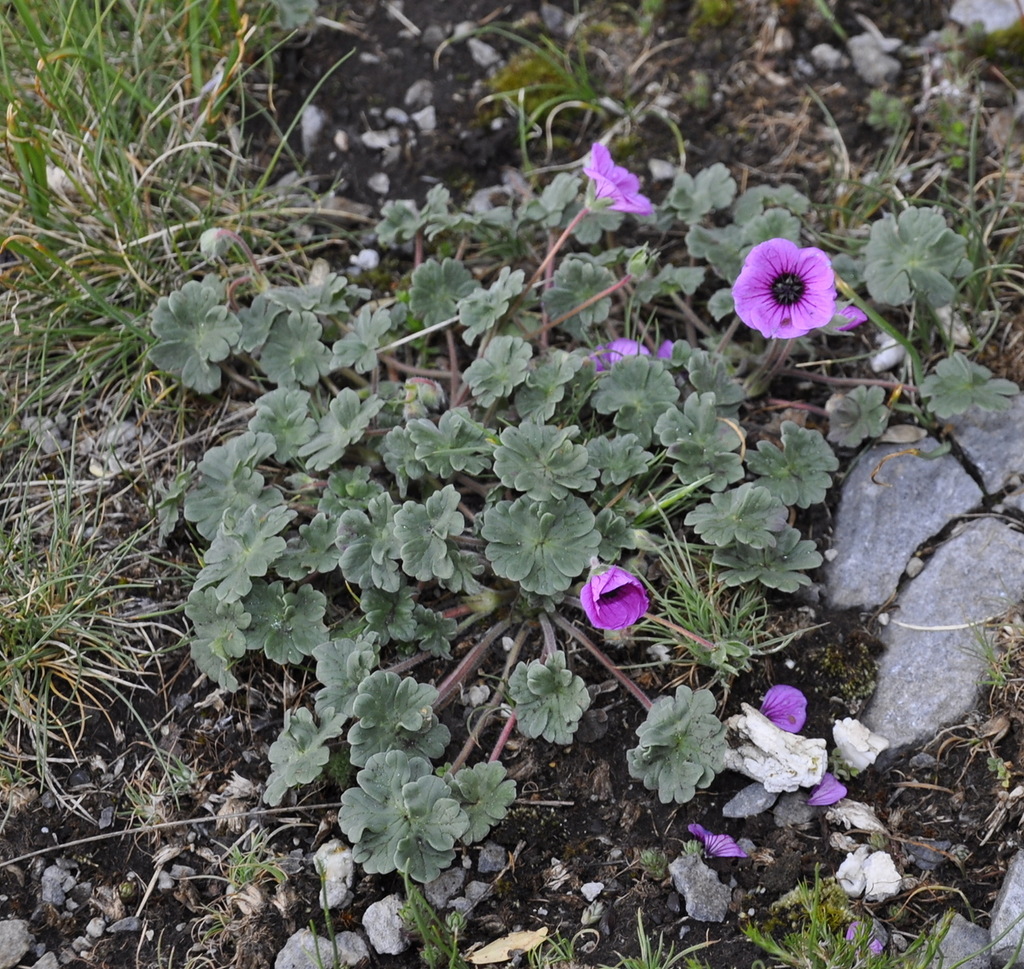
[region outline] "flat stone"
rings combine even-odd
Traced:
[[[789,793],[783,795],[773,809],[773,818],[777,827],[801,827],[812,822],[821,812],[817,806],[807,805],[807,792]]]
[[[986,635],[980,623],[1004,612],[1024,596],[1024,535],[995,518],[985,518],[972,522],[937,550],[924,569],[899,595],[891,622],[880,635],[887,648],[879,659],[877,689],[861,719],[864,724],[890,741],[892,746],[885,756],[932,739],[941,727],[960,720],[973,709],[988,664],[979,640]]]
[[[837,512],[833,543],[834,557],[826,568],[826,595],[836,608],[875,607],[887,601],[896,590],[901,575],[920,545],[941,530],[949,520],[977,507],[982,498],[982,491],[951,454],[928,461],[909,454],[890,457],[905,449],[902,445],[876,445],[863,455],[844,482]],[[927,438],[917,446],[926,453],[939,446],[935,439]]]
[[[460,867],[453,867],[442,873],[434,880],[425,884],[423,889],[425,897],[432,907],[438,910],[445,908],[454,897],[462,890],[466,877],[466,871]]]
[[[723,806],[722,813],[724,817],[735,818],[743,818],[758,815],[771,808],[778,797],[778,792],[768,792],[762,784],[755,782],[743,788]]]
[[[966,457],[979,472],[985,491],[991,494],[1001,491],[1013,477],[1024,473],[1024,436],[1009,430],[1019,428],[1024,420],[1024,395],[1019,395],[1012,400],[1009,410],[991,411],[975,407],[948,420],[954,437]]]
[[[721,883],[717,874],[705,864],[699,855],[692,853],[687,853],[680,856],[670,864],[669,869],[675,889],[682,896],[688,916],[699,921],[712,922],[722,922],[726,918],[731,897],[731,892],[727,886]]]
[[[994,941],[991,956],[995,964],[1006,969],[1020,969],[1024,964],[1024,852],[1018,850],[1010,861],[1003,884],[991,912],[991,936]]]
[[[19,963],[32,944],[33,939],[28,927],[28,922],[17,919],[0,921],[0,969],[11,969]]]
[[[954,966],[958,969],[991,969],[991,956],[987,948],[991,940],[989,930],[970,922],[958,913],[955,913],[945,936],[939,946],[939,953],[936,959],[930,964],[929,969],[947,969]]]

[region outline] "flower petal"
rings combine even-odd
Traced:
[[[649,599],[641,580],[615,565],[605,571],[593,575],[582,588],[580,596],[581,605],[591,624],[600,629],[617,630],[631,625],[648,611]]]
[[[847,793],[847,789],[833,774],[826,772],[819,784],[812,788],[806,802],[810,806],[825,806],[833,804],[845,797]]]
[[[709,857],[748,857],[748,855],[731,836],[724,834],[713,834],[699,824],[689,824],[688,831],[703,844],[705,853]]]
[[[767,691],[762,702],[760,712],[781,729],[787,732],[798,733],[806,723],[807,698],[799,689],[786,685],[775,685]]]
[[[613,164],[608,147],[596,142],[591,149],[591,164],[582,170],[593,181],[596,199],[611,199],[610,210],[639,215],[650,215],[654,213],[651,200],[639,192],[640,183],[638,177],[623,167]]]

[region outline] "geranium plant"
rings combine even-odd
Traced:
[[[208,235],[206,275],[163,297],[154,308],[152,360],[197,393],[210,393],[239,371],[256,390],[248,426],[209,452],[160,499],[161,530],[171,531],[179,507],[195,533],[201,564],[187,605],[193,658],[204,673],[230,691],[248,651],[307,669],[320,682],[307,704],[290,711],[272,748],[266,800],[276,804],[316,778],[334,751],[344,748],[359,774],[341,799],[340,823],[366,869],[429,880],[502,818],[515,794],[500,759],[510,733],[570,745],[592,700],[584,677],[589,662],[610,673],[648,712],[627,760],[631,773],[666,802],[687,802],[722,769],[725,744],[719,701],[708,687],[649,699],[609,655],[638,628],[656,628],[715,675],[732,675],[735,644],[719,644],[650,610],[658,558],[683,542],[704,560],[722,588],[756,585],[788,595],[807,582],[822,556],[792,523],[793,513],[822,501],[839,464],[820,427],[788,421],[750,447],[743,412],[749,386],[739,381],[734,362],[759,346],[700,345],[658,330],[648,306],[705,292],[709,320],[735,315],[770,340],[798,340],[852,318],[837,311],[837,276],[825,251],[799,244],[808,200],[790,188],[738,190],[723,166],[677,177],[660,206],[641,193],[640,180],[597,143],[584,176],[562,172],[531,196],[485,212],[459,212],[442,186],[432,189],[422,207],[400,201],[386,207],[376,233],[381,247],[413,246],[413,265],[390,303],[318,263],[303,283],[234,279],[218,262],[238,235]],[[498,642],[510,650],[491,711],[505,717],[487,760],[466,764],[482,746],[481,726],[457,752],[439,715]],[[939,369],[922,388],[936,414],[974,402],[999,407],[1004,389],[956,362]],[[662,265],[654,248],[613,243],[627,215],[653,240],[669,225],[685,228],[690,266]],[[910,264],[902,217],[896,232],[874,233],[863,255],[869,282]],[[874,400],[851,396],[840,438],[843,445],[881,429]],[[765,705],[792,730],[802,714],[777,696]],[[486,265],[483,254],[505,248],[522,264]],[[928,218],[945,260],[956,248]],[[934,297],[941,290],[916,273],[911,280]],[[882,295],[903,298],[903,290],[890,278]]]

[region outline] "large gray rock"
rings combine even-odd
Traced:
[[[963,451],[965,457],[974,465],[981,477],[985,490],[991,494],[1001,491],[1014,476],[1024,475],[1024,437],[1018,430],[1024,422],[1024,394],[1013,398],[1009,409],[996,412],[975,407],[963,414],[950,419],[949,423],[956,441]]]
[[[965,513],[981,503],[982,491],[951,454],[928,461],[910,454],[889,457],[906,448],[898,444],[878,445],[864,454],[845,480],[837,513],[833,541],[834,557],[826,569],[827,599],[837,608],[881,606],[895,592],[901,575],[919,546],[940,531],[953,518]],[[939,446],[934,439],[925,439],[917,446],[926,453]]]
[[[968,921],[958,913],[954,913],[948,931],[940,944],[938,956],[930,963],[929,969],[990,969],[991,957],[988,948],[990,937],[989,931]]]
[[[1011,860],[1006,873],[1002,887],[991,912],[991,935],[993,942],[991,953],[995,965],[1009,969],[1020,969],[1024,964],[1024,852],[1018,850]]]
[[[10,969],[18,964],[29,949],[33,940],[28,928],[28,923],[23,920],[13,919],[0,922],[0,969]]]
[[[337,966],[355,966],[368,960],[370,955],[366,942],[354,932],[337,932],[333,940],[315,935],[310,929],[304,928],[293,934],[278,953],[275,962],[275,969],[320,969]]]
[[[968,523],[964,530],[939,548],[920,574],[901,592],[893,612],[893,620],[880,635],[887,648],[879,659],[877,690],[860,720],[892,743],[888,755],[931,739],[942,726],[957,721],[975,707],[980,680],[987,670],[984,621],[1001,614],[1024,596],[1024,535],[997,519],[987,518]]]
[[[670,864],[669,869],[675,888],[683,898],[687,915],[696,920],[710,922],[722,922],[726,918],[731,897],[731,892],[727,886],[721,883],[717,874],[705,864],[699,855],[694,853],[685,853]]]
[[[368,906],[363,916],[363,926],[370,944],[377,953],[393,955],[401,954],[410,946],[410,939],[401,915],[401,910],[404,904],[402,898],[396,894],[392,894]]]

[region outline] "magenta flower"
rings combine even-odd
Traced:
[[[806,721],[807,699],[798,688],[786,685],[775,685],[767,691],[762,702],[760,712],[779,728],[787,732],[798,733],[803,727]]]
[[[591,624],[599,629],[618,630],[631,625],[644,615],[649,607],[649,600],[643,585],[638,578],[615,565],[607,570],[591,576],[581,591],[581,605]]]
[[[853,305],[849,305],[839,310],[838,315],[846,318],[849,322],[837,327],[838,331],[849,331],[867,321],[868,317],[864,311]]]
[[[673,353],[674,341],[670,340],[664,340],[657,349],[656,356],[660,359],[671,359]]]
[[[699,824],[689,824],[688,831],[703,844],[705,854],[709,857],[749,857],[731,836],[724,834],[713,834]]]
[[[583,168],[584,172],[594,184],[596,198],[600,199],[604,198],[612,200],[610,210],[638,215],[653,215],[653,207],[650,200],[639,192],[639,178],[626,169],[613,163],[608,148],[597,142],[591,148],[591,165]]]
[[[882,953],[884,949],[884,943],[874,935],[873,930],[868,943],[869,950],[876,955]],[[858,934],[859,928],[861,924],[859,921],[855,921],[850,924],[845,934],[846,941],[854,941]]]
[[[623,338],[619,338],[608,343],[597,346],[589,358],[594,361],[596,372],[609,371],[613,365],[625,356],[644,355],[650,355],[649,349],[637,341]]]
[[[826,772],[823,776],[821,782],[812,788],[806,802],[810,806],[825,806],[833,804],[847,795],[847,789],[833,774]]]
[[[830,322],[835,314],[836,297],[834,272],[828,256],[821,250],[813,247],[799,248],[788,239],[776,238],[760,243],[750,250],[732,289],[736,313],[745,324],[770,338],[788,339],[801,336]]]

